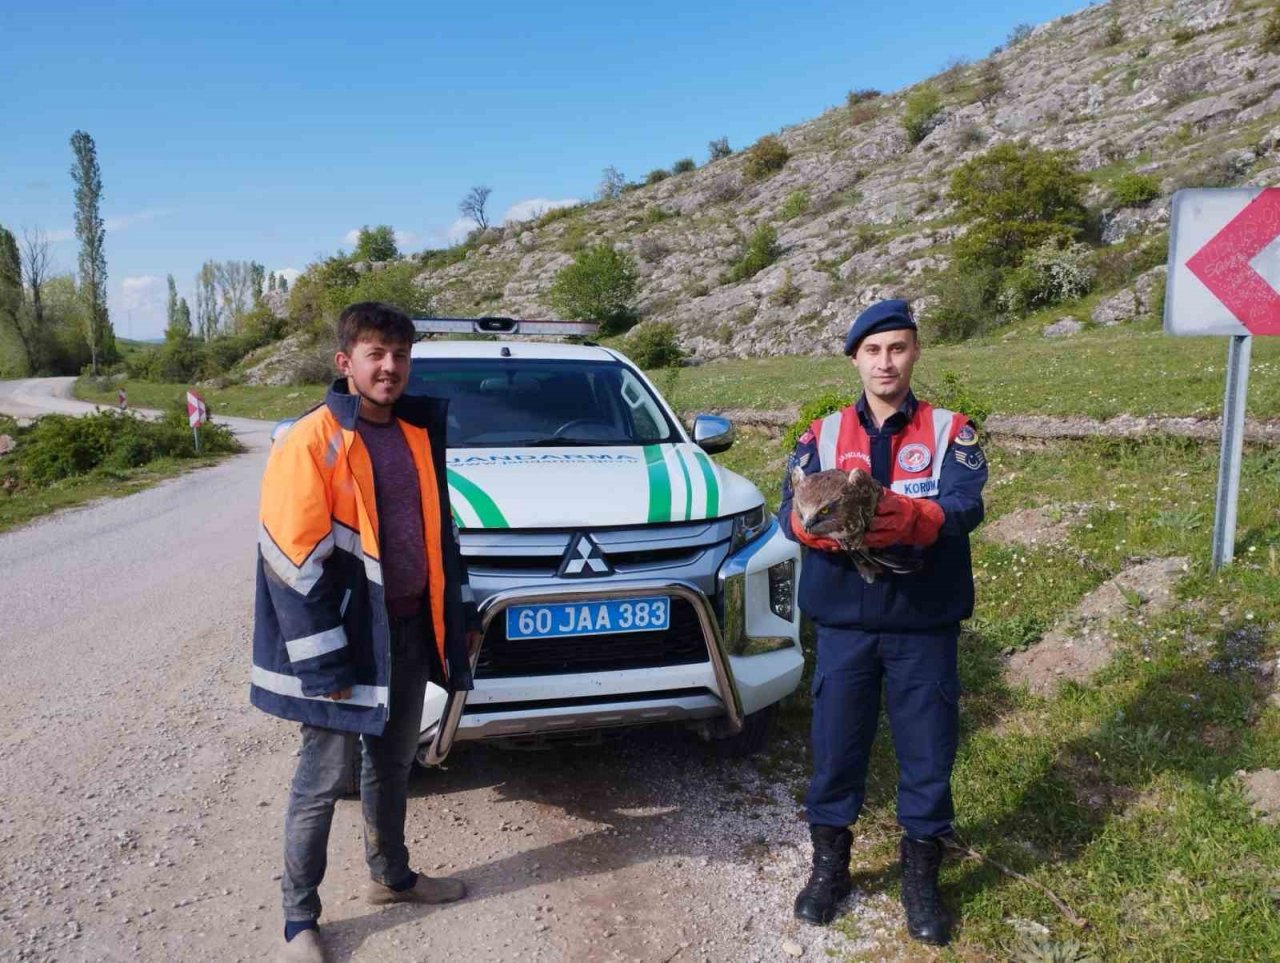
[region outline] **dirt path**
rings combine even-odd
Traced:
[[[256,493],[269,425],[235,421],[252,452],[122,499],[100,502],[0,536],[0,654],[7,671],[0,701],[0,960],[268,960],[278,937],[281,813],[297,740],[294,728],[247,705]],[[713,760],[698,743],[660,730],[596,747],[524,755],[472,748],[455,753],[448,770],[416,773],[407,827],[419,868],[461,875],[474,895],[444,909],[370,908],[356,898],[365,879],[357,802],[342,802],[335,818],[324,920],[337,960],[776,960],[784,940],[796,940],[808,959],[858,947],[828,931],[800,930],[790,918],[790,902],[802,878],[807,844],[790,787],[762,779],[751,766]],[[886,897],[876,897],[851,906],[860,932],[884,936],[898,924]],[[0,390],[0,408],[40,408],[39,390]]]

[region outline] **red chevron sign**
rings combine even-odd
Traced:
[[[1251,261],[1280,235],[1280,188],[1268,188],[1263,190],[1197,252],[1186,260],[1186,268],[1254,335],[1280,335],[1280,293],[1253,268]]]

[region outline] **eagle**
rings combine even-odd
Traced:
[[[834,539],[848,555],[864,580],[869,583],[886,570],[901,574],[917,571],[921,565],[919,559],[903,558],[863,546],[863,539],[870,526],[883,490],[882,485],[860,467],[847,473],[836,468],[805,475],[800,464],[791,469],[793,524],[799,524],[808,534]]]

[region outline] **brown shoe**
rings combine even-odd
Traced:
[[[409,902],[427,904],[449,903],[460,899],[466,895],[466,888],[462,881],[451,878],[432,878],[418,872],[414,886],[400,892],[375,881],[371,881],[365,891],[368,902],[377,905]]]
[[[276,957],[277,963],[326,963],[327,959],[319,933],[314,929],[300,931],[292,940],[283,943]]]

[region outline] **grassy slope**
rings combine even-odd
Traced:
[[[18,527],[53,512],[78,506],[95,499],[128,495],[188,471],[217,464],[221,457],[206,457],[193,459],[163,458],[133,470],[117,471],[101,468],[85,475],[76,476],[16,494],[0,496],[0,533]]]
[[[324,386],[278,387],[234,385],[223,389],[200,387],[199,392],[216,415],[274,420],[299,415],[324,399]],[[124,384],[130,407],[164,409],[176,404],[185,404],[185,394],[190,386],[133,380],[117,383],[107,388],[97,388],[90,379],[80,379],[75,385],[75,397],[115,407],[116,399],[116,384]]]
[[[1173,338],[1149,327],[1089,330],[1073,338],[1053,340],[1022,332],[955,345],[927,346],[917,369],[917,381],[925,386],[945,373],[955,373],[971,392],[997,412],[1108,417],[1121,413],[1212,416],[1220,413],[1224,388],[1225,338]],[[677,409],[778,408],[797,405],[827,389],[852,390],[857,378],[834,345],[831,357],[785,357],[715,362],[695,367],[652,373],[655,381]],[[322,399],[324,386],[292,387],[232,386],[200,390],[216,413],[272,420],[297,415]],[[1248,413],[1257,418],[1280,417],[1280,343],[1262,337],[1254,342]],[[187,385],[126,381],[130,404],[136,407],[163,407],[183,398]],[[116,388],[97,389],[83,379],[76,387],[77,398],[114,405]]]
[[[1280,882],[1280,833],[1250,817],[1233,774],[1237,768],[1280,767],[1280,707],[1268,706],[1257,666],[1278,654],[1272,627],[1280,614],[1280,513],[1280,452],[1254,448],[1245,453],[1236,564],[1217,576],[1207,570],[1217,464],[1216,447],[1156,439],[1148,442],[1078,442],[1035,453],[991,450],[990,518],[1027,505],[1091,502],[1094,507],[1076,528],[1068,549],[1011,550],[975,540],[978,605],[962,643],[963,739],[954,781],[960,832],[973,846],[1051,888],[1092,924],[1088,931],[1076,933],[1035,889],[975,864],[951,862],[945,872],[947,893],[964,922],[956,946],[939,959],[1010,959],[1019,945],[1014,920],[1034,920],[1052,931],[1045,941],[1076,940],[1101,960],[1264,959],[1280,943],[1280,920],[1273,900]],[[1154,618],[1136,612],[1113,626],[1121,653],[1094,683],[1045,700],[1006,688],[999,677],[1002,652],[1031,642],[1060,614],[1133,557],[1185,555],[1193,560],[1177,610]],[[856,863],[862,885],[874,891],[896,887],[893,814],[896,771],[884,730],[877,748]],[[784,456],[775,441],[748,434],[720,460],[752,477],[774,501]],[[791,739],[804,739],[808,694],[802,690],[784,714]],[[771,764],[804,787],[795,745],[783,746]]]

